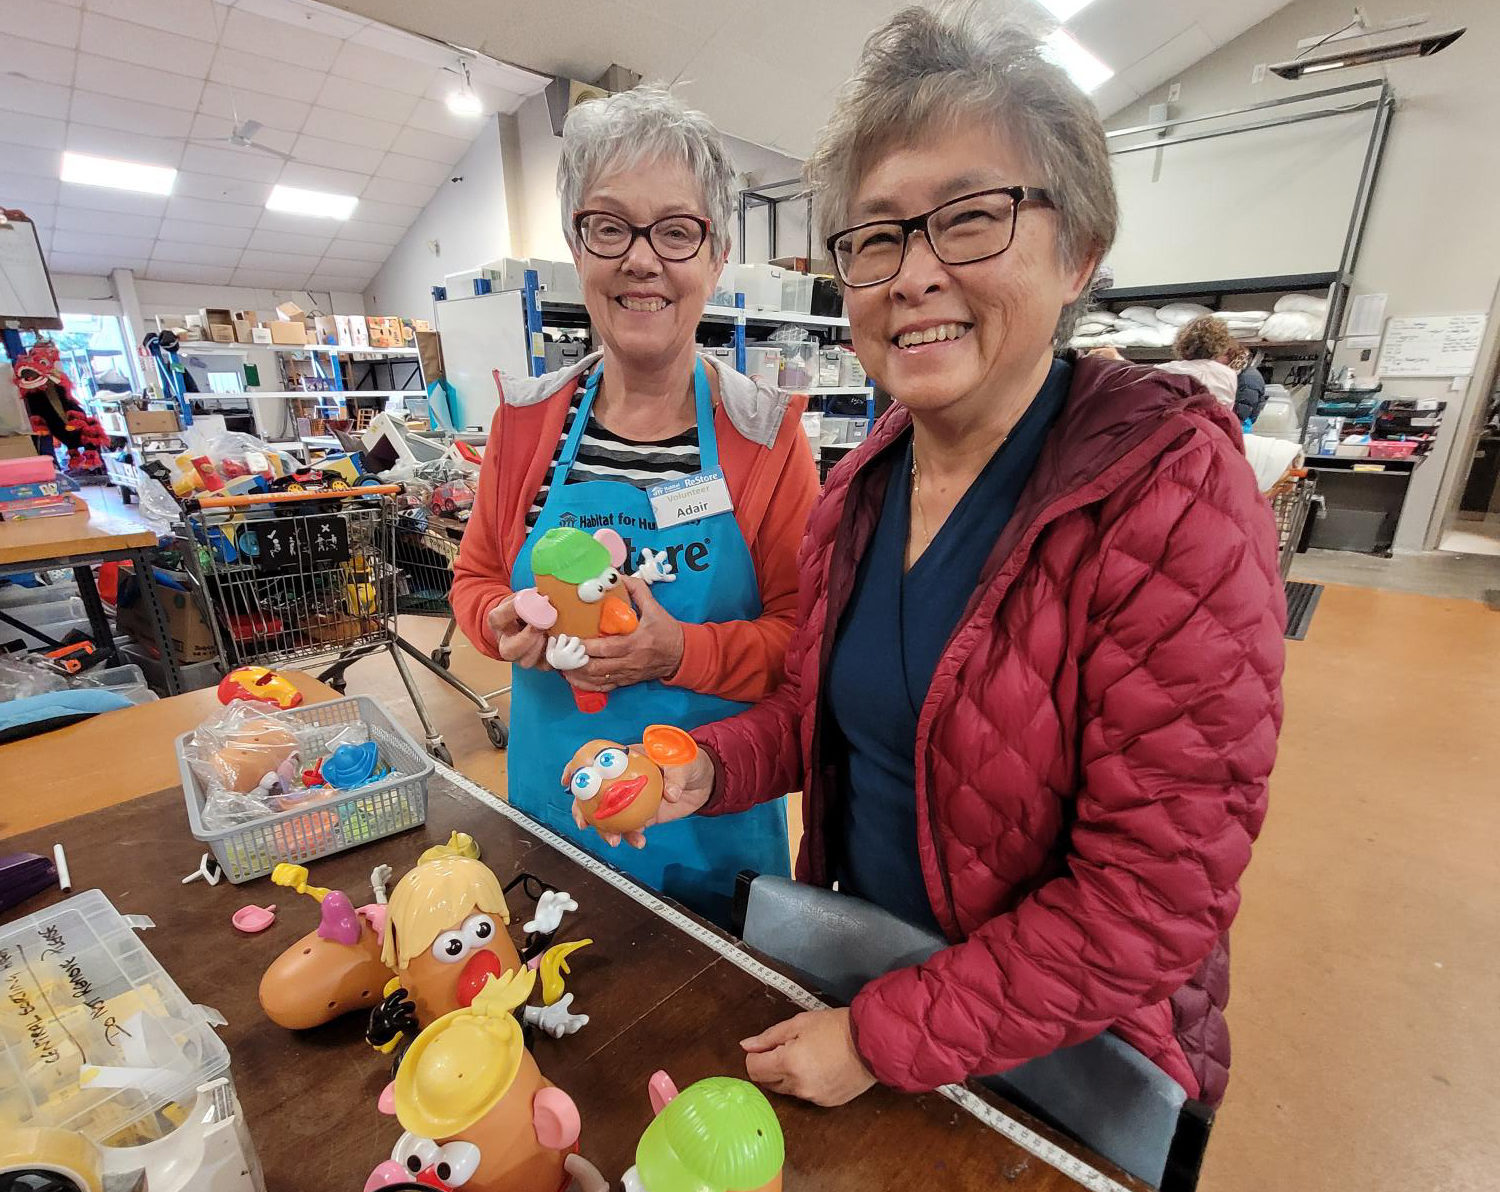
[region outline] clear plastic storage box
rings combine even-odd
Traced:
[[[150,922],[121,915],[100,890],[89,890],[0,929],[0,1135],[10,1128],[49,1127],[76,1132],[103,1146],[137,1146],[168,1135],[181,1119],[181,1108],[194,1105],[198,1087],[229,1074],[229,1052],[210,1025],[218,1016],[192,1003],[139,939],[134,928]]]

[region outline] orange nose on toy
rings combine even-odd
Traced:
[[[458,1004],[462,1009],[470,1006],[487,981],[492,977],[499,977],[503,971],[500,959],[495,953],[488,950],[483,950],[476,953],[466,962],[459,978],[456,990]]]
[[[608,597],[603,603],[600,621],[600,636],[624,635],[633,632],[638,626],[638,617],[629,604],[616,597]]]

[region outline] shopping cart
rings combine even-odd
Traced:
[[[444,636],[428,657],[454,685],[478,704],[486,732],[495,748],[504,749],[508,740],[508,729],[494,714],[489,701],[510,692],[509,685],[481,696],[471,692],[448,672],[456,623],[451,611],[450,596],[454,570],[465,523],[431,515],[428,509],[419,506],[405,509],[397,513],[393,556],[397,572],[397,610],[404,615],[439,616],[448,618]]]
[[[1299,549],[1316,486],[1316,478],[1306,468],[1294,468],[1289,470],[1271,490],[1269,496],[1278,529],[1280,570],[1283,581],[1287,580],[1295,555]]]
[[[451,765],[451,753],[432,724],[405,660],[409,656],[477,704],[493,742],[497,710],[398,634],[394,496],[402,490],[396,485],[377,485],[326,492],[297,492],[208,497],[187,506],[180,540],[191,572],[203,593],[219,653],[228,668],[251,664],[282,666],[322,659],[332,660],[319,676],[342,694],[349,665],[381,650],[390,654],[420,720],[428,753]]]

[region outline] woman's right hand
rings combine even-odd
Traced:
[[[683,818],[700,810],[709,800],[713,792],[715,773],[714,763],[701,747],[693,760],[683,765],[663,767],[663,797],[655,816],[640,829],[624,834],[600,832],[601,838],[612,848],[623,840],[639,850],[647,846],[646,832],[653,826]],[[581,830],[588,826],[575,799],[572,810],[575,823]]]
[[[542,670],[551,670],[545,659],[547,640],[547,634],[522,620],[515,610],[515,596],[513,592],[500,602],[489,612],[487,619],[488,627],[496,642],[498,656],[513,665]]]

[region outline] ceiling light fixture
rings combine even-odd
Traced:
[[[156,166],[65,151],[62,156],[60,178],[64,182],[126,190],[159,195],[169,195],[172,191],[177,171],[173,168]]]
[[[467,62],[460,60],[458,73],[462,74],[462,83],[459,88],[449,93],[446,100],[446,105],[453,114],[463,117],[477,117],[483,114],[483,103],[473,90]]]
[[[1077,13],[1092,4],[1094,0],[1038,0],[1042,7],[1048,11],[1058,22],[1065,22]]]
[[[1407,38],[1379,45],[1340,51],[1317,57],[1301,58],[1270,65],[1269,71],[1284,79],[1297,80],[1307,75],[1409,57],[1428,57],[1448,47],[1466,32],[1466,26]]]
[[[1064,29],[1059,28],[1044,39],[1042,54],[1062,68],[1079,88],[1086,93],[1091,93],[1116,73],[1088,50]]]
[[[277,184],[273,189],[265,204],[267,210],[300,215],[346,220],[350,218],[359,200],[353,196],[307,190]]]

